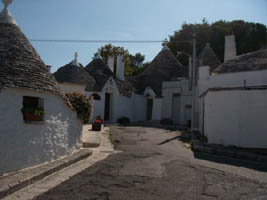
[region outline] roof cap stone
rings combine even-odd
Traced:
[[[78,66],[79,67],[80,66],[78,60],[78,54],[79,53],[75,52],[74,57],[74,59],[71,63],[71,65]]]
[[[101,49],[98,49],[98,50],[97,54],[96,59],[102,59],[101,53]]]
[[[166,39],[163,44],[163,50],[170,50],[168,46],[168,41]]]
[[[8,9],[8,7],[12,2],[12,0],[2,0],[2,1],[4,5],[4,7],[1,13],[0,14],[0,23],[14,24],[18,25],[17,24],[15,20],[11,15]]]

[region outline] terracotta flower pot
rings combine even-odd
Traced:
[[[36,115],[33,113],[29,112],[25,112],[24,115],[24,120],[27,121],[43,121],[43,117],[40,115]]]
[[[102,125],[101,123],[93,123],[92,126],[92,130],[95,131],[101,131]]]

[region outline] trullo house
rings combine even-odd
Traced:
[[[1,160],[0,165],[0,174],[36,165],[71,153],[80,147],[80,138],[82,129],[82,125],[81,121],[77,119],[76,114],[71,108],[68,102],[63,98],[59,86],[53,76],[48,70],[38,54],[32,46],[8,11],[8,7],[12,0],[2,0],[5,6],[3,10],[0,14],[0,156]]]

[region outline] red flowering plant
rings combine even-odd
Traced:
[[[101,127],[102,127],[103,120],[101,116],[97,116],[96,119],[92,125],[92,130],[95,131],[101,131]]]
[[[93,122],[96,123],[102,124],[103,122],[103,120],[101,116],[99,116],[101,115],[97,116],[95,121]]]
[[[94,123],[97,123],[102,124],[102,120],[95,120]]]

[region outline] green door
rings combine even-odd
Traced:
[[[153,105],[153,99],[147,99],[147,118],[148,122],[150,120],[152,120]]]

